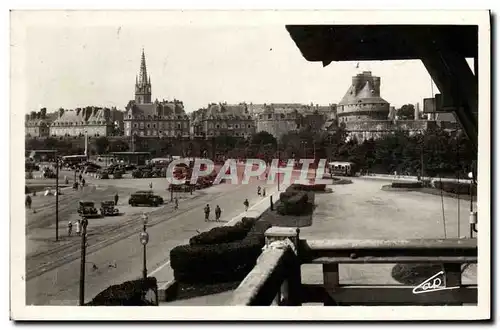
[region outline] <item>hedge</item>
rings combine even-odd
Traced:
[[[242,280],[254,266],[257,259],[261,252],[262,245],[260,240],[249,237],[242,240],[226,243],[207,245],[184,245],[178,246],[171,250],[170,254],[171,266],[174,271],[174,276],[176,280],[185,283],[213,283],[235,281]]]
[[[285,190],[288,191],[325,191],[326,185],[327,184],[312,184],[308,185],[298,184],[292,184]]]
[[[282,215],[301,215],[307,211],[307,206],[309,197],[307,192],[303,191],[297,191],[294,195],[285,200],[281,201],[277,208],[278,213]]]
[[[435,181],[434,182],[434,186],[438,189],[442,189],[442,190],[450,193],[459,194],[465,195],[470,194],[470,183],[463,182]],[[477,195],[477,186],[473,184],[472,191],[473,195]]]
[[[178,281],[184,283],[197,283],[210,284],[223,282],[240,281],[252,270],[265,242],[264,232],[271,226],[268,222],[247,218],[243,218],[242,222],[232,227],[225,228],[247,228],[247,234],[243,239],[225,243],[198,245],[200,244],[178,246],[171,250],[170,254],[171,266],[174,271],[174,278]],[[223,232],[227,233],[235,229],[223,229],[216,232],[220,241],[229,240],[222,237]],[[206,241],[216,242],[216,240],[212,238]],[[201,240],[198,238],[193,241]]]
[[[90,302],[84,305],[91,306],[155,306],[157,302],[148,301],[145,297],[148,291],[152,290],[157,294],[158,290],[156,277],[149,277],[146,279],[141,279],[132,281],[128,281],[118,285],[112,285],[95,296]]]
[[[392,182],[391,186],[393,187],[391,188],[422,188],[423,186],[422,182],[405,182],[401,181],[399,182]]]
[[[244,239],[256,220],[249,218],[243,218],[242,221],[233,226],[228,226],[216,227],[206,232],[203,232],[197,235],[192,237],[189,242],[190,245],[205,245],[227,243],[235,241]]]

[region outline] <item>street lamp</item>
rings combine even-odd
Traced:
[[[307,156],[307,152],[306,148],[307,142],[305,141],[301,141],[301,143],[303,147],[304,158],[308,157]]]
[[[470,180],[470,189],[469,187],[470,193],[470,216],[469,220],[470,228],[470,237],[473,238],[473,233],[476,232],[477,234],[477,227],[476,229],[477,221],[477,212],[474,212],[473,201],[473,194],[474,176],[473,172],[468,172],[468,176]]]
[[[85,278],[85,274],[86,254],[86,250],[87,230],[88,222],[87,218],[83,217],[82,218],[81,222],[82,228],[81,250],[81,254],[80,277],[80,284],[79,301],[79,305],[82,306],[84,305],[84,298],[85,284],[84,286]]]
[[[149,240],[149,236],[146,230],[147,226],[148,219],[148,215],[144,213],[143,213],[141,217],[143,221],[143,230],[140,234],[140,242],[143,246],[143,278],[146,279],[147,277],[146,256],[146,245],[148,244]]]
[[[55,156],[56,174],[56,208],[55,212],[56,230],[56,241],[58,241],[59,237],[58,233],[59,229],[59,170],[60,162],[57,154],[57,152]]]

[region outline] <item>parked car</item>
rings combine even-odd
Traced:
[[[98,210],[95,207],[95,206],[94,202],[88,201],[80,201],[79,204],[78,213],[80,216],[89,217],[94,217],[99,216]]]
[[[142,178],[142,171],[135,169],[134,171],[133,169],[132,176],[134,178]]]
[[[136,193],[132,194],[130,198],[129,199],[129,203],[131,206],[144,205],[153,206],[155,207],[160,205],[164,203],[164,201],[162,197],[153,194],[153,192],[149,191],[137,191]]]
[[[123,176],[124,172],[117,169],[115,170],[114,170],[113,174],[113,178],[116,179],[121,179]]]
[[[103,201],[105,202],[101,202],[100,212],[102,216],[112,216],[117,215],[119,214],[119,210],[115,207],[115,205],[114,201]]]

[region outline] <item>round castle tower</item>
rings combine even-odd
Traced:
[[[353,77],[352,78],[352,83],[344,97],[339,103],[337,107],[337,114],[339,122],[365,121],[370,120],[387,120],[389,115],[389,104],[387,101],[380,97],[380,77],[374,77],[370,71],[365,71]]]

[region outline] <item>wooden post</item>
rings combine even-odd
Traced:
[[[324,299],[324,306],[335,306],[337,305],[332,296],[335,292],[339,286],[339,264],[323,264],[323,278],[325,294]]]
[[[273,211],[274,210],[273,199],[272,194],[270,197],[270,210]]]
[[[461,264],[457,263],[452,263],[454,264],[444,264],[443,266],[445,274],[445,283],[446,287],[460,287],[462,284],[462,279]],[[464,305],[461,303],[458,303],[454,304],[449,304],[451,305],[460,306]]]

